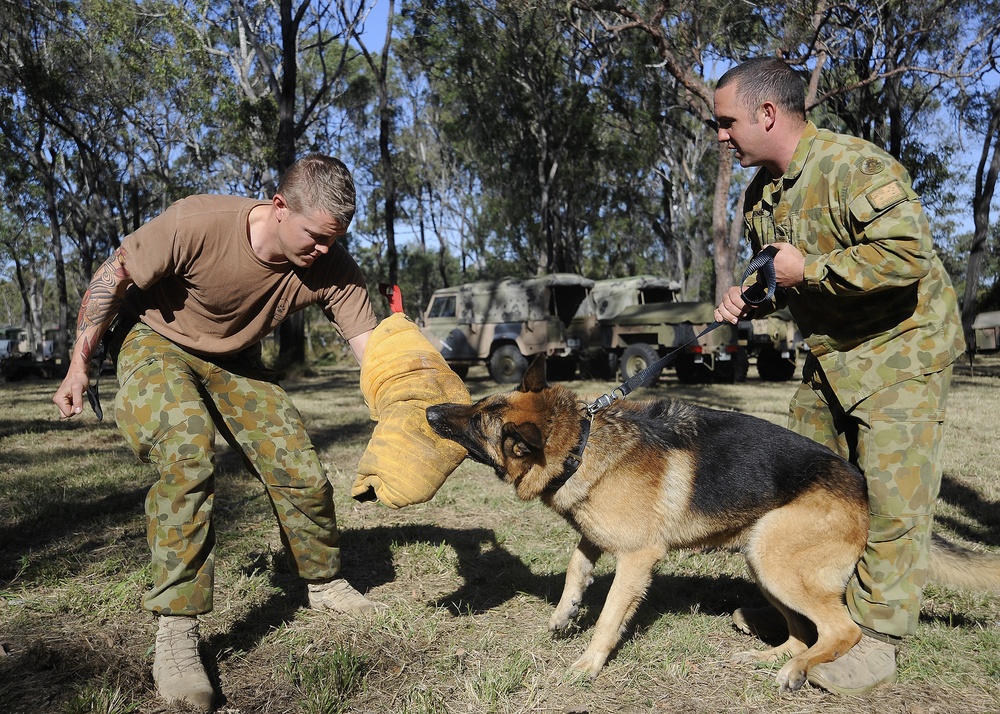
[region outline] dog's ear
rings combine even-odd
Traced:
[[[546,357],[545,353],[539,353],[529,366],[524,375],[517,391],[526,392],[539,392],[548,387],[546,379]]]
[[[503,427],[502,432],[503,436],[504,454],[509,453],[519,458],[523,458],[543,450],[543,439],[540,429],[534,423],[528,422],[517,424],[507,422]]]

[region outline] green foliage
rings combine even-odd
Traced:
[[[117,686],[110,688],[106,686],[87,684],[82,691],[74,695],[61,711],[61,714],[129,714],[139,711],[141,703],[137,701],[125,693]]]

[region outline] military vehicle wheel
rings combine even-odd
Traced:
[[[705,366],[704,363],[696,363],[693,355],[687,354],[681,354],[676,359],[674,363],[677,378],[680,383],[685,384],[698,384],[711,382],[713,376],[712,371]]]
[[[626,381],[645,369],[659,359],[659,354],[653,346],[645,343],[637,343],[631,345],[624,350],[620,364],[622,379]],[[658,379],[662,370],[658,370],[650,376],[639,386],[648,386],[654,384]]]
[[[745,350],[741,349],[731,355],[731,359],[725,362],[721,361],[716,361],[716,378],[719,382],[728,383],[742,383],[747,380],[749,365],[749,357]]]
[[[581,364],[581,373],[584,378],[589,378],[597,380],[606,380],[611,381],[617,379],[619,368],[619,359],[616,352],[600,350],[586,358]]]
[[[513,344],[505,344],[496,349],[489,359],[488,370],[492,379],[499,384],[515,384],[520,382],[528,367],[528,362],[525,356],[521,354],[517,346]]]
[[[782,357],[778,351],[773,349],[762,349],[757,358],[757,368],[760,378],[764,381],[782,382],[790,380],[794,375],[796,367],[794,360]]]

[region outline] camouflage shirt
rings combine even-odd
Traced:
[[[805,255],[805,284],[781,291],[772,309],[785,301],[811,350],[846,409],[880,389],[917,375],[941,371],[965,350],[955,290],[934,248],[927,219],[905,169],[892,157],[868,142],[817,128],[810,121],[802,135],[785,175],[775,180],[765,168],[759,171],[746,191],[745,226],[755,253],[771,242],[791,242]]]

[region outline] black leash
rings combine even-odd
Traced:
[[[611,393],[603,395],[586,407],[587,414],[592,419],[595,413],[609,406],[615,401],[623,399],[647,379],[667,365],[682,351],[705,335],[722,325],[726,321],[714,321],[692,339],[651,364],[614,389]],[[778,251],[775,245],[768,245],[757,254],[746,267],[741,280],[741,289],[750,276],[760,272],[764,280],[763,284],[759,281],[742,292],[741,296],[745,302],[756,305],[770,299],[776,291],[776,274],[774,266],[774,257]]]
[[[587,416],[581,420],[581,430],[580,437],[576,446],[565,459],[562,472],[546,485],[544,492],[548,494],[554,494],[574,475],[582,462],[583,456],[590,434],[592,421],[595,414],[618,400],[623,399],[645,380],[671,362],[678,353],[705,335],[725,323],[724,321],[715,321],[690,340],[650,365],[607,394],[603,395],[586,407]],[[776,274],[773,262],[777,251],[776,246],[768,245],[751,260],[744,272],[741,281],[741,289],[750,276],[760,272],[764,280],[764,285],[759,281],[741,292],[741,296],[747,303],[757,305],[772,297],[776,290]]]

